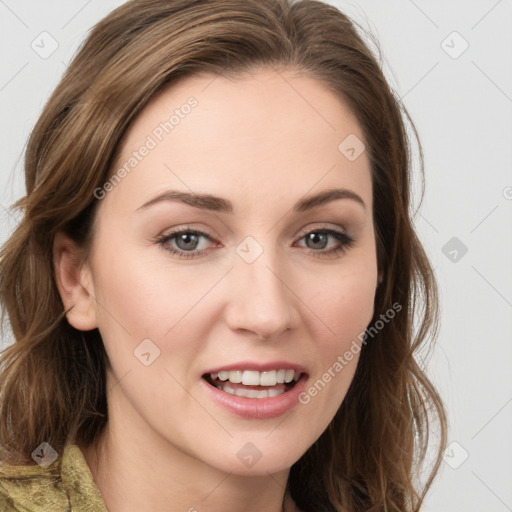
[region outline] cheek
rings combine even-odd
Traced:
[[[362,265],[357,268],[347,266],[346,268],[324,279],[324,290],[317,290],[312,296],[310,302],[314,311],[326,326],[328,333],[325,340],[330,340],[328,344],[339,345],[356,337],[367,327],[374,313],[374,302],[376,290],[376,270],[375,265]]]
[[[95,289],[97,289],[98,319],[101,334],[112,365],[122,372],[133,366],[138,367],[134,358],[134,352],[143,340],[150,339],[159,348],[161,357],[158,363],[169,362],[169,358],[186,362],[197,355],[198,343],[207,338],[196,334],[203,329],[197,315],[209,316],[213,307],[207,296],[209,291],[224,273],[223,269],[201,268],[195,265],[187,269],[175,265],[162,267],[162,258],[142,258],[133,253],[121,255],[115,259],[105,254],[98,269],[95,282]]]
[[[359,356],[363,334],[373,316],[374,304],[374,287],[366,286],[359,281],[350,282],[346,282],[343,293],[327,297],[325,305],[325,322],[329,328],[328,334],[317,341],[317,347],[321,364],[321,372],[330,371],[332,377],[333,372],[339,376],[330,386],[336,395],[343,396],[348,388],[356,368]],[[327,375],[324,380],[332,381]]]
[[[352,381],[359,359],[363,335],[373,316],[376,285],[376,267],[371,264],[356,267],[346,266],[344,271],[338,272],[329,279],[329,287],[322,292],[311,296],[310,304],[314,304],[314,312],[321,320],[316,323],[320,326],[317,332],[315,346],[318,358],[314,373],[309,380],[306,390],[300,398],[300,402],[307,407],[311,419],[318,427],[318,435],[328,424],[340,406]]]

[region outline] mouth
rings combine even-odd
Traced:
[[[260,371],[244,369],[226,370],[222,370],[218,372],[210,372],[203,374],[202,378],[210,385],[223,392],[231,395],[258,400],[277,397],[291,391],[296,385],[301,378],[306,376],[306,374],[295,369],[289,369],[279,368],[266,371]]]

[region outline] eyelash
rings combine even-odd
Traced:
[[[327,228],[319,228],[306,232],[299,240],[302,240],[312,233],[328,235],[340,242],[339,246],[326,251],[322,250],[318,251],[312,250],[308,251],[315,257],[334,257],[339,254],[345,252],[354,245],[355,241],[352,237],[343,232]],[[185,228],[173,232],[156,239],[156,243],[160,244],[164,250],[182,259],[190,259],[201,256],[207,252],[207,250],[195,251],[189,251],[177,250],[169,247],[168,243],[177,237],[184,234],[190,234],[203,237],[213,241],[209,234],[199,230]]]

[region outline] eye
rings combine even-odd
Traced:
[[[188,228],[175,231],[167,235],[161,237],[156,240],[165,250],[178,257],[187,259],[204,254],[206,252],[205,247],[209,245],[201,242],[205,240],[213,241],[209,234],[201,231]],[[203,246],[200,250],[199,246]]]
[[[344,232],[326,228],[311,230],[303,236],[300,240],[304,240],[307,248],[311,249],[312,254],[317,257],[330,256],[334,256],[340,253],[344,252],[354,244],[355,240]]]
[[[354,244],[355,240],[345,233],[334,229],[322,228],[309,231],[298,240],[306,240],[306,245],[311,249],[309,253],[316,257],[334,257],[338,254],[344,252]],[[201,238],[211,241],[213,241],[212,237],[207,233],[196,229],[184,228],[163,236],[156,239],[156,243],[160,244],[165,251],[184,259],[191,259],[205,254],[207,250],[198,250],[198,246]],[[329,244],[330,239],[338,243],[328,250],[324,250]]]

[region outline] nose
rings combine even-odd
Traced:
[[[230,299],[227,305],[226,320],[230,328],[234,331],[256,334],[259,339],[266,339],[275,338],[286,331],[298,328],[300,320],[297,297],[293,291],[293,284],[283,271],[278,269],[277,263],[269,258],[263,257],[265,253],[254,262],[249,264],[242,260],[237,261],[234,268],[230,273],[230,280],[229,289]]]

